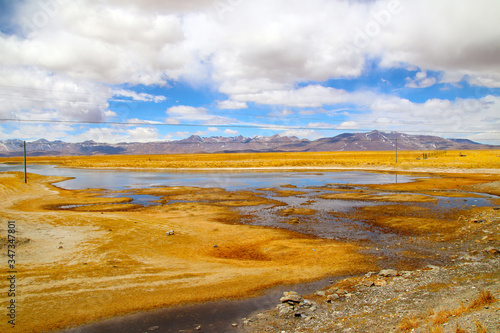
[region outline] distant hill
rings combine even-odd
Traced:
[[[27,143],[27,151],[30,156],[92,155],[140,154],[167,154],[200,153],[260,152],[308,152],[331,151],[381,151],[394,150],[397,138],[398,150],[456,150],[479,149],[500,149],[500,146],[486,145],[464,139],[447,139],[435,136],[419,135],[412,135],[401,133],[373,131],[366,133],[346,133],[335,136],[315,140],[301,139],[294,136],[282,136],[276,135],[268,137],[257,136],[249,138],[241,136],[231,137],[224,137],[218,136],[205,138],[195,135],[182,140],[139,143],[140,142],[111,144],[86,141],[78,143],[69,143],[61,141],[50,141],[42,139]],[[13,156],[19,156],[23,155],[22,140],[6,140],[0,142],[0,156],[4,157]]]

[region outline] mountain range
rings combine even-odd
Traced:
[[[282,136],[276,135],[268,137],[256,136],[251,138],[242,136],[228,137],[202,137],[194,135],[182,140],[170,141],[119,143],[101,143],[93,141],[87,141],[76,143],[71,143],[41,139],[27,143],[27,153],[31,156],[93,155],[140,154],[170,154],[193,153],[224,153],[247,152],[308,152],[331,151],[384,151],[396,149],[396,138],[398,150],[455,150],[478,149],[499,149],[500,146],[487,145],[464,139],[446,139],[438,136],[418,135],[390,132],[371,131],[367,133],[347,133],[315,140],[301,139],[294,136]],[[0,140],[0,157],[23,156],[23,140]]]

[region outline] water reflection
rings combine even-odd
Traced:
[[[326,183],[347,184],[382,184],[398,182],[409,182],[419,177],[403,175],[353,171],[329,171],[315,172],[291,171],[169,171],[139,170],[141,171],[60,168],[50,165],[28,165],[28,172],[42,175],[71,177],[75,178],[56,184],[66,189],[100,188],[110,190],[121,190],[135,188],[144,188],[154,186],[184,186],[207,187],[217,187],[229,190],[237,190],[245,188],[274,187],[290,184],[297,186],[320,186]],[[23,165],[12,165],[0,164],[0,172],[7,171],[23,171]]]

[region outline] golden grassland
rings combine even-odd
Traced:
[[[156,188],[142,191],[160,193],[165,201],[187,197],[194,202],[113,211],[107,210],[113,199],[99,197],[96,190],[68,191],[49,184],[64,178],[29,175],[29,183],[25,185],[22,173],[1,173],[0,178],[0,206],[2,226],[1,253],[3,262],[7,262],[5,231],[7,220],[15,220],[18,240],[16,268],[17,272],[17,325],[12,331],[5,320],[0,321],[0,331],[25,332],[37,332],[73,326],[116,315],[161,307],[226,298],[242,298],[257,294],[260,290],[280,284],[305,282],[327,276],[349,274],[375,268],[370,258],[360,253],[356,245],[314,238],[283,230],[238,224],[239,216],[230,208],[237,204],[259,204],[266,200],[245,192],[229,192],[218,189]],[[58,206],[95,204],[103,209],[81,209],[86,206],[60,210]],[[0,295],[0,305],[5,309],[9,300],[6,293]],[[7,279],[0,281],[0,290],[7,290]],[[2,277],[7,275],[5,264],[2,268]],[[170,230],[176,231],[172,237],[165,234]]]
[[[173,168],[177,169],[196,168],[281,168],[292,167],[297,168],[316,167],[334,168],[338,167],[347,168],[395,168],[403,170],[418,168],[459,169],[500,169],[500,150],[469,150],[465,151],[398,151],[396,164],[395,151],[340,152],[291,152],[269,153],[239,153],[217,154],[183,154],[161,155],[129,155],[49,157],[29,157],[29,163],[54,164],[69,167],[92,168]],[[22,157],[14,158],[0,158],[0,162],[22,163]]]

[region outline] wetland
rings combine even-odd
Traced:
[[[162,332],[193,329],[195,323],[219,331],[236,331],[230,324],[253,311],[265,309],[277,293],[291,285],[302,291],[317,289],[340,277],[355,276],[381,268],[416,269],[432,264],[446,265],[467,252],[459,243],[465,227],[476,226],[470,218],[499,204],[498,174],[481,174],[381,173],[377,172],[316,170],[304,171],[163,171],[99,170],[58,168],[49,165],[31,166],[27,185],[17,166],[5,165],[0,168],[2,227],[11,219],[18,224],[19,260],[20,315],[26,318],[19,327],[25,332],[56,331],[92,332],[104,327],[110,331],[122,331],[125,324],[131,331],[146,330],[162,318],[177,318],[164,320]]]

